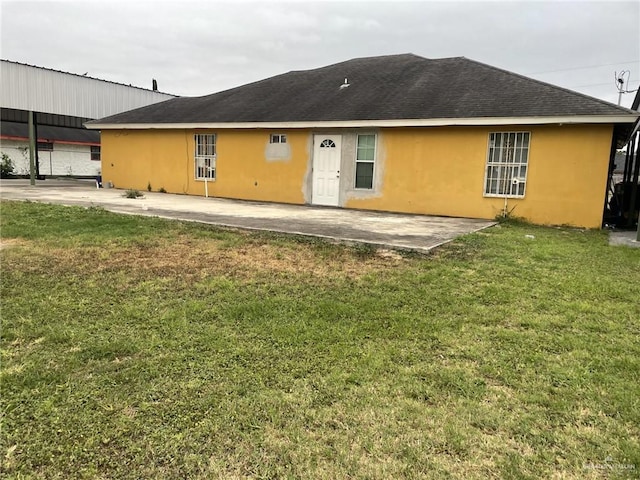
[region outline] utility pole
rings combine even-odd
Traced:
[[[30,165],[30,185],[35,186],[36,174],[35,164],[36,146],[35,126],[34,117],[34,112],[29,110],[28,115],[29,143]]]
[[[619,92],[617,105],[620,106],[623,92],[623,81],[622,77],[621,77],[617,79],[619,88],[618,89]]]

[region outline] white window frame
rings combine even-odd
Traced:
[[[207,133],[205,134],[194,134],[194,174],[196,180],[209,181],[216,181],[216,134]]]
[[[526,193],[527,175],[528,175],[531,138],[531,131],[513,131],[509,132],[489,132],[486,160],[483,193],[483,197],[514,198],[524,198]],[[494,180],[495,182],[495,191],[491,192]]]
[[[270,137],[270,144],[285,144],[287,143],[286,134],[271,134]]]
[[[370,191],[374,189],[375,183],[375,178],[377,158],[377,134],[373,133],[362,133],[357,135],[356,141],[355,164],[353,184],[355,190]],[[373,160],[358,160],[358,150],[359,138],[362,136],[373,136],[374,140],[374,151]],[[357,187],[357,168],[359,163],[369,163],[373,164],[372,174],[371,187]]]

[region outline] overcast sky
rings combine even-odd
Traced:
[[[155,77],[162,92],[192,96],[209,94],[289,71],[315,68],[358,57],[403,53],[412,53],[430,58],[463,56],[616,103],[619,97],[614,84],[614,72],[630,71],[629,90],[637,89],[640,78],[640,2],[587,1],[413,2],[283,2],[153,1],[56,1],[38,2],[1,0],[1,58],[70,72],[147,88]],[[621,104],[630,107],[634,94],[625,94]]]

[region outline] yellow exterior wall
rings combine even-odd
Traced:
[[[561,224],[598,228],[601,224],[610,148],[613,130],[611,125],[556,125],[550,126],[394,128],[378,131],[378,162],[381,168],[380,191],[368,196],[347,191],[343,206],[351,208],[492,219],[503,211],[505,199],[483,197],[489,132],[528,131],[531,135],[526,194],[523,199],[508,199],[507,208],[513,215],[540,224]],[[217,130],[217,137],[217,180],[208,183],[210,196],[302,204],[306,202],[305,190],[309,188],[311,140],[314,132],[309,130],[270,131],[266,130]],[[115,187],[146,190],[149,183],[154,191],[164,188],[167,192],[205,195],[204,182],[194,180],[194,133],[208,133],[204,130],[104,130],[102,134],[102,175],[105,182],[112,182]],[[271,133],[286,133],[291,155],[287,160],[268,160],[265,153]]]
[[[290,203],[304,203],[303,186],[309,163],[308,131],[221,130],[212,132],[203,130],[106,130],[102,132],[102,173],[103,181],[112,183],[117,188],[146,190],[150,183],[153,192],[163,188],[170,193],[205,195],[204,181],[194,179],[194,133],[216,133],[216,181],[208,181],[208,192],[210,196]],[[283,160],[268,160],[265,154],[271,133],[285,133],[291,153],[290,158]]]
[[[504,210],[504,198],[483,197],[489,132],[526,131],[531,132],[529,162],[525,198],[507,200],[507,208],[514,215],[538,224],[572,225],[593,228],[601,227],[609,156],[613,130],[611,125],[558,125],[552,126],[498,127],[443,127],[424,129],[384,129],[380,132],[379,149],[379,161],[384,162],[384,177],[382,181],[382,194],[375,198],[363,199],[352,198],[346,202],[345,207],[402,212],[493,219]]]

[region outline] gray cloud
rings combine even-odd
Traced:
[[[153,77],[157,79],[161,90],[182,95],[204,95],[289,71],[313,68],[357,57],[410,52],[430,58],[463,56],[583,92],[613,102],[618,101],[613,82],[613,70],[632,70],[630,88],[637,88],[640,77],[640,2],[387,2],[236,2],[232,3],[183,1],[135,2],[5,2],[1,10],[1,58],[82,74],[88,71],[91,76],[149,88]],[[633,95],[626,95],[623,104],[630,105]]]

